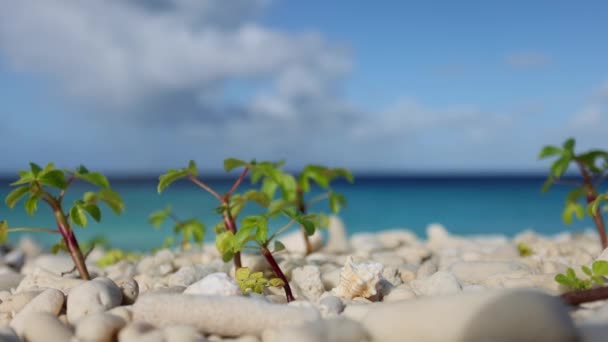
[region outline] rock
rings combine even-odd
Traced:
[[[27,236],[24,236],[20,239],[17,250],[18,249],[22,251],[26,254],[26,259],[31,259],[36,257],[41,254],[42,250],[42,249],[31,237]]]
[[[173,326],[168,326],[162,329],[162,333],[166,342],[205,342],[206,338],[197,331],[194,327],[186,325],[171,325]]]
[[[23,335],[25,341],[32,342],[63,341],[71,341],[73,334],[71,330],[58,319],[55,315],[48,313],[33,313],[28,316],[27,324],[24,326]]]
[[[393,286],[397,286],[402,284],[403,282],[402,280],[400,271],[398,267],[392,266],[385,266],[383,270],[382,277],[387,281]]]
[[[340,279],[341,268],[336,268],[332,270],[327,272],[323,272],[321,275],[321,279],[324,286],[325,290],[329,290],[338,286]]]
[[[462,283],[477,284],[481,283],[491,276],[519,271],[529,272],[529,270],[526,265],[517,261],[502,262],[500,261],[477,261],[475,262],[459,262],[452,264],[449,270]]]
[[[605,261],[608,261],[608,247],[601,252],[601,254],[594,260],[597,261],[601,260]]]
[[[328,240],[323,250],[329,253],[345,253],[349,252],[349,245],[347,233],[342,220],[338,217],[334,215],[329,216],[328,235]]]
[[[122,295],[122,300],[121,305],[129,305],[133,304],[136,300],[139,294],[139,287],[137,282],[133,279],[125,279],[117,282],[117,286],[120,288]]]
[[[0,275],[0,291],[2,291],[14,289],[18,287],[20,283],[25,277],[23,275],[15,273],[8,273]]]
[[[380,252],[376,252],[371,254],[371,259],[382,264],[386,266],[393,266],[397,267],[405,264],[405,260],[398,255],[392,251],[384,251]]]
[[[434,258],[430,258],[432,259],[427,260],[421,264],[421,265],[416,272],[416,279],[420,279],[428,277],[437,272],[438,268],[437,260]]]
[[[144,322],[133,322],[122,329],[118,334],[118,341],[121,342],[165,342],[164,337],[162,331],[155,328],[154,326]]]
[[[454,294],[462,291],[462,287],[455,276],[449,272],[439,271],[427,278],[413,280],[410,284],[418,295],[429,296],[438,296]]]
[[[194,283],[187,287],[183,293],[190,295],[208,295],[231,296],[238,296],[242,294],[239,286],[237,282],[225,273],[221,272],[213,273]]]
[[[181,267],[178,271],[170,275],[168,279],[168,286],[184,286],[186,287],[192,284],[210,274],[214,273],[218,271],[215,267],[208,265],[194,265],[190,266],[185,266]]]
[[[115,341],[118,333],[127,323],[123,318],[107,313],[97,313],[86,316],[79,320],[75,330],[75,334],[78,339],[83,342],[108,342]]]
[[[292,271],[292,282],[299,288],[301,292],[305,297],[311,301],[315,301],[325,292],[325,288],[321,279],[321,275],[319,267],[310,265],[308,266],[298,267]]]
[[[10,325],[17,333],[19,335],[23,335],[24,329],[27,326],[31,326],[29,318],[32,315],[38,313],[48,313],[57,316],[60,312],[62,310],[65,299],[64,295],[61,291],[54,289],[46,289],[28,303],[23,308],[19,313],[15,315]]]
[[[418,242],[416,235],[412,231],[405,229],[394,229],[390,230],[384,230],[376,233],[378,240],[388,249],[393,249],[397,248],[401,246],[407,246],[412,245]]]
[[[68,272],[74,268],[74,264],[72,259],[69,255],[65,254],[44,254],[37,257],[30,262],[29,261],[25,264],[21,273],[28,274],[39,268],[52,273],[58,276],[65,272]]]
[[[566,307],[559,299],[536,291],[524,290],[469,292],[455,295],[384,304],[371,307],[362,319],[363,324],[375,341],[391,342],[396,341],[452,341],[456,342],[465,341],[577,341],[578,334]],[[442,322],[439,330],[435,322]]]
[[[427,226],[426,231],[427,238],[429,244],[434,245],[442,245],[450,239],[450,236],[446,228],[440,224],[434,223]]]
[[[132,320],[132,315],[131,306],[118,306],[116,307],[111,309],[105,312],[112,315],[117,316],[123,319],[127,322],[131,322]]]
[[[14,249],[4,256],[4,262],[8,265],[12,267],[17,270],[21,269],[24,264],[26,259],[26,255],[25,252],[19,249]]]
[[[47,288],[52,288],[60,290],[65,294],[68,294],[71,289],[85,282],[84,280],[66,277],[62,277],[46,270],[38,268],[24,278],[19,284],[15,292],[22,292]]]
[[[137,266],[137,272],[146,274],[153,277],[158,276],[165,276],[174,271],[174,267],[173,262],[175,255],[170,250],[166,249],[162,249],[157,252],[154,256],[147,256],[140,260],[139,264]]]
[[[76,287],[71,290],[67,300],[67,318],[69,322],[73,324],[85,316],[95,313],[104,312],[121,304],[122,300],[122,294],[121,290],[113,281],[108,278],[95,278]]]
[[[8,326],[0,326],[0,341],[7,342],[20,342],[20,340],[18,336],[12,328]]]
[[[578,326],[579,331],[581,335],[581,341],[586,342],[605,342],[606,338],[608,335],[608,325],[604,324],[589,324],[585,323]]]
[[[26,291],[28,292],[17,293],[5,299],[0,305],[0,312],[9,313],[18,312],[43,291]]]
[[[259,336],[263,330],[299,323],[320,318],[319,313],[315,310],[268,303],[243,297],[198,296],[169,294],[159,295],[150,295],[140,297],[133,307],[134,320],[146,322],[158,326],[167,326],[178,323],[190,325],[207,334],[216,334],[224,336],[254,335]]]
[[[397,286],[391,289],[383,298],[383,302],[393,302],[397,301],[414,299],[418,296],[416,294],[409,285],[403,284],[404,285]]]
[[[350,244],[353,251],[358,255],[365,257],[371,256],[371,253],[381,251],[386,249],[383,243],[379,241],[375,234],[369,233],[357,233],[353,234],[350,240]]]
[[[137,272],[136,266],[133,261],[122,260],[118,262],[105,268],[106,276],[116,282],[125,279],[131,279],[136,276]]]
[[[318,307],[321,314],[323,318],[330,317],[335,317],[339,315],[344,309],[344,305],[341,300],[337,297],[332,295],[327,295],[319,301]]]
[[[432,252],[427,248],[421,245],[406,245],[395,250],[395,254],[400,256],[405,262],[405,263],[415,265],[420,265],[424,261],[428,259],[432,256]]]
[[[362,342],[371,341],[370,337],[362,325],[355,321],[342,317],[309,322],[307,322],[299,326],[287,327],[274,331],[265,331],[263,337],[264,342],[280,342],[284,341],[297,342],[316,342],[320,341],[343,342]]]
[[[306,247],[304,239],[301,231],[297,230],[279,237],[280,242],[282,242],[288,252],[302,255],[306,254]],[[312,248],[312,252],[318,251],[322,247],[323,243],[323,237],[321,232],[317,229],[314,234],[308,237],[310,243]]]

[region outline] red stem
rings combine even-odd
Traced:
[[[249,170],[248,166],[247,168],[246,166],[243,171],[239,177],[237,179],[231,188],[226,195],[228,197],[230,197],[239,186],[242,182],[246,176]]]
[[[218,201],[223,202],[223,198],[215,191],[210,187],[193,176],[189,176],[188,178],[194,183],[215,197]]]
[[[587,193],[586,195],[587,203],[591,203],[597,198],[597,193],[593,185],[593,181],[587,169],[584,165],[580,160],[576,160],[580,170],[583,177],[584,185]],[[601,242],[603,250],[608,247],[608,238],[606,234],[604,222],[603,217],[600,211],[597,211],[592,217],[596,226]]]
[[[278,264],[269,250],[264,246],[259,246],[262,254],[270,265],[275,275],[284,282],[284,289],[288,303],[295,300],[293,296],[289,283],[286,277],[280,268]]]
[[[565,303],[572,306],[576,306],[583,303],[601,300],[608,299],[608,287],[599,287],[601,288],[589,289],[590,290],[573,291],[564,293],[560,296]]]

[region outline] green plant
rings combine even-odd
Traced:
[[[574,215],[579,219],[583,219],[586,211],[591,216],[596,226],[602,245],[604,249],[608,247],[608,240],[605,229],[604,221],[601,212],[594,210],[585,210],[579,200],[584,197],[586,201],[587,206],[594,204],[598,196],[597,186],[604,178],[606,169],[608,169],[608,152],[599,150],[593,150],[578,154],[574,153],[575,140],[572,137],[564,142],[563,147],[551,146],[545,146],[541,151],[538,158],[543,159],[549,157],[558,157],[551,166],[549,175],[543,187],[543,192],[547,191],[553,183],[571,184],[576,187],[568,194],[562,217],[565,223],[570,224]],[[561,178],[566,172],[572,162],[578,167],[582,177],[582,182],[569,183],[561,180]],[[601,166],[597,166],[600,161],[603,162]]]
[[[265,288],[272,286],[275,287],[281,287],[286,284],[279,278],[275,278],[267,279],[263,277],[263,273],[259,272],[251,273],[248,267],[242,267],[244,268],[237,269],[235,273],[235,277],[243,294],[254,293],[262,294]]]
[[[522,242],[521,242],[517,244],[517,248],[520,256],[525,257],[533,255],[533,251],[529,246]]]
[[[43,168],[30,162],[30,171],[19,171],[20,178],[10,185],[17,187],[6,196],[5,201],[8,207],[13,208],[25,195],[29,196],[25,201],[25,210],[31,216],[37,211],[39,199],[49,205],[52,210],[57,227],[57,229],[18,227],[9,228],[5,220],[0,226],[0,238],[6,238],[8,232],[25,231],[47,232],[61,235],[64,243],[82,279],[90,279],[83,254],[72,228],[74,224],[85,228],[88,222],[88,216],[97,222],[101,221],[101,211],[97,204],[102,201],[118,215],[124,210],[124,205],[119,195],[110,188],[110,184],[105,176],[98,172],[91,172],[82,165],[74,170],[57,170],[51,162]],[[75,201],[69,210],[65,210],[63,201],[67,190],[75,180],[80,180],[101,188],[95,192],[85,192],[82,198]]]
[[[604,276],[608,276],[608,261],[598,260],[593,263],[591,268],[582,265],[581,270],[589,277],[585,279],[578,278],[573,268],[568,268],[565,274],[560,273],[555,276],[555,281],[575,291],[586,290],[592,288],[594,284],[599,285],[603,285],[605,282]]]
[[[254,184],[261,180],[261,189],[269,198],[273,199],[278,188],[280,195],[279,199],[273,201],[268,208],[272,211],[284,210],[293,206],[300,215],[306,215],[311,205],[324,199],[328,199],[329,207],[332,213],[337,214],[346,203],[345,197],[331,188],[331,182],[341,177],[352,183],[354,179],[350,172],[342,168],[330,168],[323,166],[310,164],[305,166],[301,172],[295,177],[281,170],[282,163],[264,163],[257,166],[252,172],[252,180]],[[315,233],[315,225],[300,225],[307,255],[312,252],[312,247],[308,237]],[[306,202],[305,196],[313,190],[311,181],[324,191]],[[325,219],[324,215],[317,213],[319,219]],[[325,225],[319,221],[317,227]]]
[[[191,247],[191,240],[198,245],[202,245],[206,229],[205,225],[200,221],[196,219],[180,220],[173,212],[171,206],[167,206],[166,208],[154,212],[149,216],[148,221],[151,224],[157,229],[168,219],[173,220],[173,233],[177,235],[181,233],[182,237],[180,247],[185,250]],[[163,247],[169,247],[173,242],[173,238],[170,237],[165,240]]]
[[[140,259],[140,255],[136,253],[130,252],[126,252],[120,249],[113,248],[106,251],[104,255],[99,259],[97,261],[97,265],[101,267],[106,267],[114,264],[119,262],[123,260],[132,261],[136,261]]]

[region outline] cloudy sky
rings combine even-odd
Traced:
[[[608,2],[590,0],[583,5],[568,1],[472,1],[446,2],[434,1],[210,0],[118,0],[92,1],[0,0],[0,173],[12,172],[32,161],[70,166],[81,163],[110,172],[152,173],[196,159],[202,167],[217,171],[226,156],[263,160],[286,159],[293,168],[308,162],[350,167],[356,171],[407,172],[527,171],[544,169],[547,164],[535,161],[540,146],[575,136],[581,148],[608,147],[608,45],[604,43],[608,32]]]

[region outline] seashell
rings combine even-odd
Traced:
[[[230,296],[238,296],[242,294],[241,290],[237,283],[225,273],[221,272],[217,272],[208,275],[202,279],[192,284],[185,289],[184,294],[205,295]]]
[[[352,256],[348,256],[345,265],[342,269],[340,275],[340,281],[337,287],[332,290],[333,294],[339,297],[347,299],[352,299],[358,297],[369,298],[377,294],[377,286],[381,279],[384,266],[380,263],[374,262],[368,262],[354,263]]]

